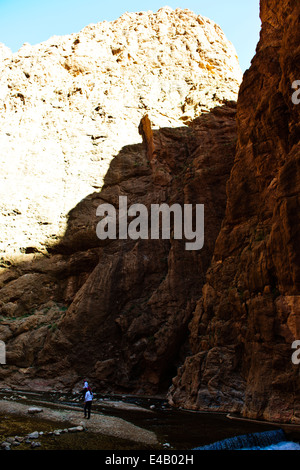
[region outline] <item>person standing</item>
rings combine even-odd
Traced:
[[[93,397],[93,394],[89,386],[85,394],[84,403],[84,417],[88,419],[90,419],[91,409]]]

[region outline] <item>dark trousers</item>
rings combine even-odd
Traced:
[[[90,418],[91,410],[92,401],[87,401],[86,403],[85,401],[84,408],[84,417]]]

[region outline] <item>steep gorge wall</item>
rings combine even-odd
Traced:
[[[225,186],[232,166],[236,144],[236,100],[241,74],[235,52],[218,26],[211,21],[186,10],[164,8],[156,13],[126,14],[114,22],[89,26],[79,33],[64,38],[52,38],[45,43],[32,47],[26,44],[13,57],[3,48],[1,128],[1,169],[4,179],[1,189],[2,259],[0,302],[0,336],[7,346],[7,365],[0,369],[2,384],[18,387],[35,387],[39,389],[72,388],[87,375],[97,389],[102,391],[117,390],[156,393],[167,388],[186,354],[187,327],[199,297],[224,215],[226,200]],[[105,201],[118,207],[118,195],[128,196],[128,206],[136,202],[148,207],[154,203],[205,203],[205,246],[202,251],[187,252],[183,240],[120,240],[100,242],[96,235],[96,208]]]
[[[262,29],[260,41],[250,69],[245,73],[239,95],[237,113],[238,139],[237,153],[227,188],[227,204],[225,218],[216,243],[212,264],[208,271],[202,297],[198,302],[190,328],[190,341],[193,354],[187,358],[173,384],[169,399],[176,405],[194,409],[237,411],[248,417],[300,422],[299,395],[299,366],[292,363],[292,342],[300,338],[300,229],[299,220],[300,198],[300,180],[299,107],[292,102],[292,83],[300,77],[299,56],[300,32],[300,6],[298,1],[285,1],[261,0]]]
[[[7,314],[2,318],[0,332],[7,345],[8,365],[1,370],[3,381],[8,385],[43,388],[73,387],[86,375],[99,391],[128,391],[140,393],[156,393],[166,390],[186,354],[185,347],[188,331],[187,327],[198,300],[224,214],[226,201],[226,184],[233,162],[236,143],[236,104],[232,102],[216,108],[208,115],[198,118],[188,127],[154,129],[143,143],[125,147],[112,162],[101,191],[90,195],[79,203],[70,213],[67,232],[50,256],[22,263],[6,272],[5,285],[1,288],[2,312],[12,310],[14,315]],[[185,240],[161,240],[99,240],[96,236],[96,208],[103,203],[110,203],[118,209],[120,195],[128,197],[128,207],[135,203],[144,204],[148,209],[154,203],[205,204],[205,247],[200,251],[185,251]],[[150,121],[144,117],[139,130],[150,129]]]
[[[8,364],[0,370],[2,384],[43,389],[56,387],[73,388],[87,374],[100,391],[125,390],[143,393],[154,393],[166,389],[175,375],[168,397],[174,405],[191,409],[241,412],[243,416],[299,422],[299,367],[291,362],[293,339],[300,339],[299,312],[299,108],[291,101],[293,81],[299,79],[299,7],[296,1],[261,0],[262,31],[256,54],[240,88],[237,115],[234,100],[239,84],[239,71],[219,29],[212,23],[185,11],[164,9],[154,17],[144,14],[118,20],[113,34],[111,25],[93,26],[70,38],[51,40],[41,54],[36,47],[38,64],[55,54],[56,72],[66,74],[59,84],[58,101],[52,103],[48,89],[45,103],[52,108],[45,113],[58,125],[56,105],[63,117],[68,112],[68,139],[63,138],[65,167],[53,178],[67,187],[50,200],[57,212],[54,218],[43,219],[38,211],[34,214],[35,223],[16,222],[23,213],[15,203],[20,196],[10,195],[2,212],[4,232],[0,297],[1,313],[0,337],[7,342]],[[127,195],[130,203],[205,203],[205,247],[199,252],[184,251],[184,240],[115,241],[100,243],[96,236],[96,208],[104,201],[118,206],[118,195]],[[3,106],[2,123],[4,148],[10,150],[18,142],[6,117],[25,113],[17,123],[29,149],[22,161],[30,174],[31,155],[39,139],[31,139],[26,122],[26,103],[32,101],[20,90],[12,91]],[[98,33],[102,29],[117,37],[108,55],[109,94],[97,73],[94,86],[98,91],[91,101],[85,99],[85,93],[76,92],[78,82],[87,86],[95,68],[102,71],[107,64],[88,57],[86,41],[99,48]],[[139,59],[130,49],[130,41],[119,45],[118,30],[143,38],[151,22],[150,33]],[[19,76],[18,66],[31,57],[26,48],[11,63],[8,50],[1,49],[9,86],[11,69]],[[51,133],[58,129],[43,118],[38,129],[60,146],[65,132],[62,126],[57,142]],[[97,162],[87,171],[74,148],[89,149],[88,156]],[[159,84],[154,94],[147,77],[155,70]],[[130,79],[142,85],[141,93],[129,86],[136,96],[126,94]],[[177,97],[169,95],[173,78],[178,76]],[[120,81],[125,105],[114,94]],[[88,184],[76,194],[80,175]],[[23,191],[40,181],[35,174]],[[19,238],[14,237],[16,225],[22,228]],[[126,114],[133,101],[134,117]],[[90,134],[90,120],[98,127]],[[50,163],[57,153],[51,150],[49,156]],[[47,89],[45,82],[37,96]],[[216,95],[216,82],[222,94]],[[118,128],[123,136],[118,142]],[[58,225],[57,213],[62,214]],[[102,148],[99,139],[107,144]]]
[[[167,127],[178,127],[227,100],[236,100],[241,77],[241,72],[234,48],[214,22],[188,10],[163,8],[156,12],[127,13],[113,22],[103,22],[89,25],[79,32],[68,36],[55,37],[35,46],[25,44],[14,55],[4,46],[0,48],[0,169],[2,177],[0,192],[0,262],[3,267],[29,259],[31,253],[46,253],[64,236],[67,226],[68,214],[76,204],[90,194],[101,189],[111,161],[124,146],[141,143],[138,127],[143,115],[148,113],[154,128]]]

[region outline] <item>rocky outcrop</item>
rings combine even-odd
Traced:
[[[24,44],[18,52],[12,55],[6,47],[0,47],[0,142],[1,152],[0,169],[2,177],[0,193],[0,259],[4,267],[25,260],[33,253],[45,253],[62,238],[67,227],[68,214],[73,207],[92,192],[100,190],[112,159],[126,145],[141,143],[138,127],[142,117],[148,113],[154,127],[178,127],[227,100],[236,100],[241,77],[241,73],[234,48],[214,22],[187,10],[164,8],[157,12],[127,13],[115,21],[91,24],[78,33],[69,36],[55,37],[35,46]]]
[[[100,390],[112,390],[156,393],[167,388],[185,354],[184,347],[188,332],[187,326],[200,294],[224,213],[226,198],[226,183],[232,166],[236,144],[235,103],[228,103],[198,118],[188,127],[152,130],[148,116],[142,118],[140,130],[144,136],[144,143],[125,147],[112,162],[101,192],[92,194],[79,203],[71,212],[66,233],[49,258],[41,258],[10,269],[6,275],[16,279],[8,279],[1,291],[2,308],[5,318],[0,328],[1,336],[7,344],[8,365],[1,372],[6,384],[43,388],[72,386],[86,374]],[[96,235],[96,209],[100,204],[109,202],[117,208],[119,195],[128,197],[128,207],[135,203],[144,204],[150,211],[150,204],[186,204],[205,203],[205,248],[199,251],[185,251],[185,239],[133,240],[99,240]],[[149,130],[147,143],[143,128]]]
[[[156,13],[126,14],[115,22],[90,25],[78,34],[63,38],[55,38],[35,47],[24,45],[17,54],[4,60],[2,72],[2,111],[0,115],[2,134],[2,172],[5,176],[1,199],[2,263],[0,299],[0,338],[7,344],[7,365],[0,369],[2,384],[41,389],[75,386],[86,374],[100,391],[124,390],[153,393],[167,389],[186,353],[187,327],[199,297],[224,215],[226,200],[226,183],[232,167],[236,144],[236,99],[240,80],[240,71],[234,50],[217,25],[186,10],[164,8]],[[205,247],[199,251],[185,251],[184,241],[173,238],[156,240],[99,240],[96,235],[96,209],[100,204],[109,202],[117,208],[119,195],[127,196],[129,206],[136,202],[149,207],[153,203],[205,204]]]
[[[237,117],[234,102],[241,77],[234,51],[216,24],[185,10],[162,9],[157,13],[126,14],[115,22],[89,26],[76,35],[53,39],[34,47],[25,44],[16,55],[1,47],[1,171],[4,176],[1,199],[1,313],[0,338],[7,344],[7,365],[1,368],[0,377],[6,385],[35,388],[74,387],[86,374],[101,391],[113,390],[150,393],[166,390],[175,375],[168,397],[173,405],[191,409],[238,412],[247,417],[299,423],[299,366],[291,362],[293,340],[300,339],[299,310],[300,265],[299,238],[299,107],[292,100],[292,83],[299,78],[299,6],[295,0],[261,0],[262,31],[255,58],[245,75],[239,94]],[[183,240],[99,240],[96,235],[96,208],[105,201],[117,207],[119,195],[128,197],[128,205],[138,202],[149,208],[152,203],[205,204],[205,245],[202,251],[187,252]]]
[[[271,420],[300,422],[299,393],[299,366],[292,363],[292,342],[300,338],[300,258],[299,235],[300,182],[299,107],[292,102],[292,83],[300,77],[299,57],[299,29],[300,7],[297,1],[261,0],[262,31],[256,54],[250,69],[246,72],[239,94],[237,115],[238,133],[237,153],[227,188],[227,208],[222,228],[216,242],[212,264],[208,272],[202,296],[197,305],[190,327],[192,355],[188,357],[174,381],[170,396],[171,403],[191,409],[237,411],[248,417]]]

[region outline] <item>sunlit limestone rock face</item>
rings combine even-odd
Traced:
[[[236,145],[236,100],[242,75],[234,49],[214,22],[186,10],[164,8],[155,13],[150,12],[126,14],[114,22],[90,25],[77,34],[65,37],[55,37],[37,46],[25,45],[15,54],[4,53],[1,63],[0,127],[1,131],[1,243],[0,338],[7,344],[7,365],[0,370],[3,384],[42,389],[60,387],[71,388],[87,374],[99,390],[153,393],[167,389],[185,355],[189,321],[199,298],[224,215],[226,203],[226,185],[233,163]],[[99,240],[96,235],[96,211],[99,204],[110,203],[118,209],[119,196],[127,196],[129,206],[138,202],[149,208],[151,204],[205,204],[205,242],[202,250],[186,251],[184,240],[174,239],[172,230],[170,239],[146,240]]]
[[[228,99],[236,100],[241,75],[235,51],[219,27],[212,21],[186,10],[163,8],[157,12],[127,13],[116,21],[89,25],[77,34],[63,37],[53,37],[37,46],[25,45],[13,56],[5,46],[0,47],[0,140],[1,200],[0,223],[1,233],[0,254],[7,259],[29,250],[45,251],[63,235],[66,227],[66,216],[76,203],[96,189],[100,189],[112,159],[124,146],[141,142],[138,127],[141,118],[147,111],[154,127],[177,127]]]
[[[5,44],[0,43],[0,57],[1,69],[4,64],[3,65],[3,61],[6,59],[8,59],[12,57],[12,53],[10,49],[4,45]]]

